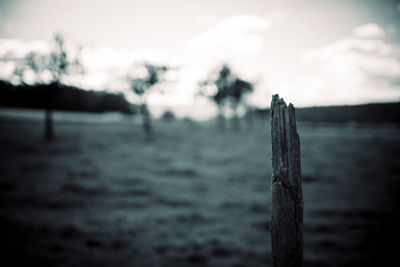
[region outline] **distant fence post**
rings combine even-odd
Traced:
[[[273,95],[271,105],[271,129],[272,151],[272,161],[273,171],[271,193],[272,191],[271,225],[272,261],[274,267],[292,267],[303,266],[303,202],[301,178],[300,151],[300,142],[296,127],[295,109],[292,104],[286,105],[283,99],[279,99],[279,95]]]

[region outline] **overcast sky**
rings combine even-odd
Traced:
[[[89,89],[123,91],[127,89],[123,77],[138,62],[145,60],[179,66],[170,76],[176,83],[165,84],[165,93],[152,95],[149,100],[154,110],[172,106],[179,115],[190,115],[200,118],[212,115],[216,109],[206,100],[193,96],[199,80],[204,79],[210,71],[217,69],[223,62],[228,63],[238,75],[255,82],[257,91],[248,98],[250,102],[260,107],[268,107],[272,93],[278,93],[296,106],[349,104],[400,100],[400,2],[392,0],[336,0],[332,1],[324,0],[278,1],[256,0],[237,1],[233,0],[204,0],[200,1],[176,0],[148,0],[144,1],[124,0],[20,0],[8,1],[0,0],[0,57],[11,56],[22,57],[30,51],[46,53],[54,31],[62,32],[70,46],[82,46],[81,58],[87,71],[85,77],[77,79],[70,78],[69,82]],[[0,76],[7,79],[12,67],[0,61]]]

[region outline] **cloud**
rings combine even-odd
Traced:
[[[17,39],[0,39],[0,79],[6,79],[4,80],[12,79],[13,73],[18,61],[23,60],[28,53],[33,52],[43,55],[48,54],[50,50],[50,46],[47,42],[43,40],[39,40],[27,42]],[[28,83],[32,78],[32,74],[27,71],[26,75]]]
[[[115,81],[118,80],[125,79],[126,75],[135,74],[140,70],[140,64],[147,62],[155,64],[165,64],[168,62],[168,58],[165,54],[158,50],[153,49],[131,50],[118,50],[111,47],[100,47],[95,49],[84,49],[82,52],[82,63],[85,67],[88,81],[87,82],[87,86],[94,85],[96,89],[115,88],[114,83],[118,84],[118,88],[120,87],[120,83]]]
[[[17,39],[0,39],[0,58],[16,58],[20,59],[25,57],[29,52],[35,52],[41,54],[47,54],[50,50],[50,46],[48,42],[43,40],[39,40],[27,42]]]
[[[356,37],[365,38],[381,38],[385,37],[386,34],[385,31],[376,24],[374,23],[369,23],[356,28],[353,30],[354,34]]]
[[[296,94],[302,101],[315,102],[312,104],[328,104],[350,104],[367,102],[386,101],[392,101],[395,99],[400,99],[400,86],[394,82],[400,75],[400,46],[384,41],[385,32],[376,24],[370,23],[354,29],[352,36],[339,40],[326,46],[310,50],[306,52],[302,55],[302,60],[304,64],[304,74],[303,79],[309,79],[309,81],[304,80],[300,82],[307,90],[306,94]]]
[[[64,83],[88,89],[100,90],[121,91],[127,93],[127,98],[131,97],[126,77],[129,72],[136,75],[140,71],[138,63],[148,62],[159,64],[179,65],[179,69],[175,71],[174,83],[163,84],[164,94],[159,93],[151,94],[148,100],[151,105],[169,107],[181,106],[186,111],[192,110],[191,107],[196,107],[200,117],[205,116],[204,110],[210,111],[208,115],[215,113],[213,104],[203,99],[193,97],[198,88],[198,81],[206,78],[210,71],[217,68],[223,62],[240,67],[238,72],[242,77],[242,69],[248,70],[252,74],[256,73],[253,62],[254,58],[259,58],[259,52],[262,52],[262,48],[266,31],[270,26],[269,18],[253,15],[237,15],[217,21],[216,17],[206,16],[199,17],[197,22],[205,26],[206,30],[185,44],[183,49],[173,55],[165,53],[159,50],[150,49],[146,50],[119,50],[111,47],[85,48],[81,50],[80,58],[85,70],[85,75],[69,75],[65,77]],[[36,51],[45,54],[51,50],[51,42],[46,41],[30,42],[25,42],[18,40],[0,40],[0,57],[6,55],[12,57],[24,58],[30,51]],[[11,75],[13,67],[0,62],[0,72],[2,67],[8,72],[2,72]],[[277,20],[282,17],[282,11],[277,9],[273,13],[273,17]],[[251,71],[245,66],[252,66]]]
[[[271,22],[267,19],[256,15],[240,15],[231,17],[222,20],[214,26],[194,38],[187,43],[187,48],[193,50],[216,52],[220,52],[249,53],[258,52],[262,47],[264,39],[264,31],[269,28]]]
[[[80,51],[80,61],[83,66],[85,71],[85,75],[73,74],[66,76],[64,82],[67,84],[81,87],[89,89],[100,90],[108,89],[115,90],[124,90],[125,77],[130,73],[137,71],[137,63],[150,62],[156,64],[166,63],[167,59],[165,55],[157,50],[130,50],[122,51],[114,49],[110,47],[100,47],[95,49],[85,48]],[[17,61],[22,60],[31,52],[43,55],[50,55],[52,43],[45,40],[39,40],[27,42],[17,39],[0,39],[0,79],[11,79]],[[71,45],[67,43],[67,51],[69,56],[75,57],[79,51],[77,47]],[[25,75],[29,81],[34,82],[31,74],[27,70]],[[122,84],[121,80],[124,80]]]
[[[264,63],[260,64],[260,56],[263,52],[265,35],[271,24],[272,16],[275,20],[279,20],[283,18],[283,13],[281,9],[274,9],[271,16],[265,17],[250,14],[233,16],[220,20],[216,24],[214,20],[210,27],[187,42],[178,57],[181,67],[179,78],[175,90],[179,90],[179,95],[183,95],[186,97],[180,99],[180,105],[193,105],[200,101],[203,106],[205,102],[192,96],[198,90],[198,82],[207,78],[212,70],[216,71],[223,62],[230,65],[240,77],[252,81],[262,75],[265,70]],[[202,109],[215,111],[211,102]],[[261,86],[257,86],[257,91],[265,92],[265,87]],[[259,97],[256,101],[250,100],[259,104]]]
[[[108,71],[112,69],[121,68],[125,69],[132,68],[135,62],[151,62],[155,64],[160,64],[165,63],[166,59],[166,55],[158,50],[153,49],[131,50],[117,50],[110,47],[101,47],[94,49],[84,49],[82,57],[84,63],[87,68],[92,71]]]

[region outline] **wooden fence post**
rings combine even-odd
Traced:
[[[271,193],[272,193],[271,224],[272,262],[274,267],[292,267],[303,266],[303,204],[300,157],[300,142],[296,127],[295,109],[292,104],[286,105],[283,99],[279,99],[279,95],[273,95],[271,105],[271,129],[272,151],[272,163],[273,169]]]

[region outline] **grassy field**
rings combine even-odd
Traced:
[[[270,202],[271,151],[268,121],[259,122],[251,128],[243,127],[239,133],[228,130],[220,133],[212,123],[167,122],[155,121],[155,137],[150,141],[144,137],[141,126],[130,119],[101,121],[86,119],[80,122],[81,114],[56,114],[55,131],[57,139],[49,144],[42,139],[42,112],[29,116],[11,117],[3,110],[0,114],[0,222],[1,250],[3,261],[10,260],[17,266],[242,266],[271,266],[269,227]],[[384,266],[396,257],[397,247],[389,242],[399,240],[400,146],[400,128],[388,125],[366,126],[298,123],[301,145],[304,200],[304,266]]]

